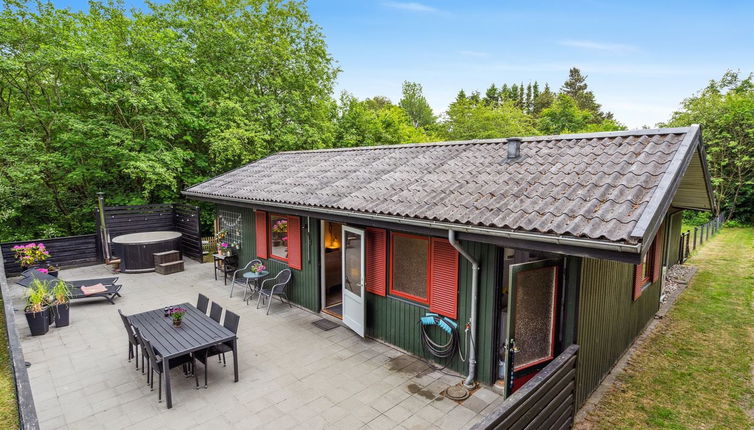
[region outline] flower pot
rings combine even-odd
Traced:
[[[49,329],[49,321],[50,311],[46,308],[39,312],[25,312],[26,317],[32,336],[36,336],[43,335],[47,333]]]
[[[182,319],[173,319],[173,323],[174,327],[181,327],[182,321]]]
[[[52,321],[54,321],[56,327],[64,327],[69,325],[70,321],[69,317],[70,307],[69,303],[60,303],[50,307],[52,316]]]
[[[48,271],[48,273],[49,275],[54,277],[58,277],[58,273],[60,273],[56,270],[57,271]]]

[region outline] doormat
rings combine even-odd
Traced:
[[[336,323],[325,319],[320,319],[311,323],[314,325],[324,331],[328,331],[335,328],[339,326],[340,325]]]

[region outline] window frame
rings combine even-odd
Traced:
[[[646,259],[646,263],[641,263],[635,266],[634,274],[633,297],[634,301],[641,297],[643,293],[653,282],[653,278],[655,270],[656,258],[655,259],[656,253],[657,240],[654,240],[652,244],[645,254]],[[645,271],[646,268],[647,276],[639,278]]]
[[[289,257],[282,257],[278,256],[273,253],[273,247],[272,243],[273,239],[272,232],[272,217],[275,216],[283,218],[283,216],[286,220],[286,223],[289,223],[290,219],[290,215],[285,214],[273,213],[267,213],[267,238],[268,254],[268,258],[284,262],[287,264],[289,263]],[[290,256],[289,242],[286,246],[286,251]]]
[[[426,306],[430,306],[431,296],[431,280],[432,276],[431,271],[431,238],[427,236],[423,236],[399,232],[390,232],[390,237],[389,260],[390,265],[389,282],[389,294],[398,297],[412,301]],[[394,289],[394,279],[393,275],[394,271],[394,237],[404,237],[422,240],[426,242],[427,251],[426,268],[426,289],[427,293],[425,298],[417,296]]]

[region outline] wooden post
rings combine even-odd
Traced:
[[[693,245],[692,250],[695,250],[697,245],[697,236],[698,226],[695,226],[694,229]]]

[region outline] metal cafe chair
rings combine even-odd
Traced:
[[[259,295],[257,303],[257,310],[258,308],[263,296],[267,302],[267,308],[266,313],[268,316],[273,296],[278,296],[281,302],[284,303],[282,297],[284,296],[290,307],[292,307],[289,299],[286,293],[286,289],[291,280],[292,274],[291,269],[282,269],[274,278],[263,281],[259,291]]]

